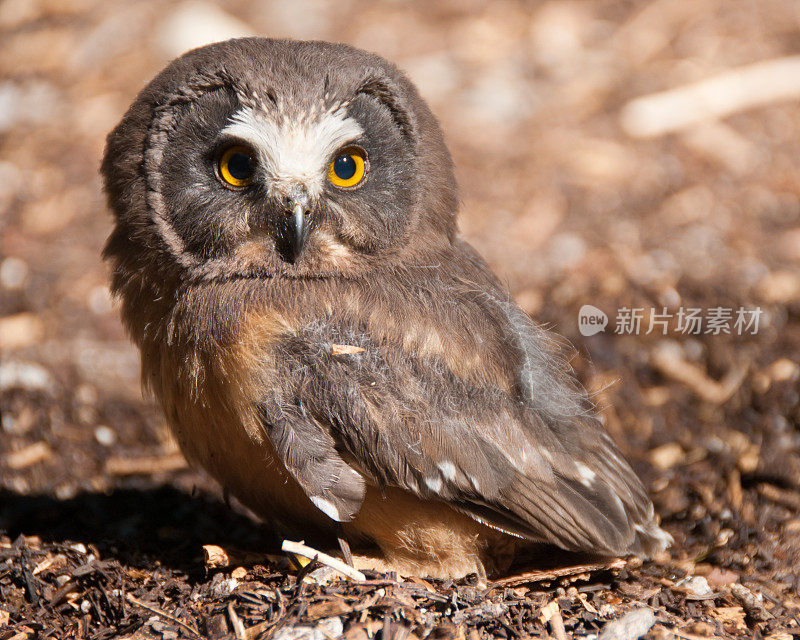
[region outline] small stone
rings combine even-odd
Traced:
[[[8,257],[0,263],[0,286],[6,289],[13,290],[22,288],[27,279],[29,270],[26,263],[20,259],[13,257]]]
[[[650,462],[656,467],[663,470],[667,470],[683,462],[685,458],[685,454],[682,447],[677,442],[670,442],[651,450],[648,455]]]
[[[683,589],[696,598],[701,599],[708,599],[713,598],[714,593],[705,577],[699,576],[689,576],[675,583],[675,586]]]
[[[40,441],[29,445],[19,450],[7,454],[5,458],[6,465],[9,469],[16,470],[24,469],[44,461],[48,459],[52,454],[52,450],[45,441]]]
[[[238,580],[234,578],[230,578],[221,581],[212,588],[213,597],[226,597],[232,594],[239,584]]]
[[[53,392],[55,387],[54,381],[49,372],[38,364],[23,362],[8,361],[0,364],[0,392],[8,389],[19,388],[28,391],[42,391]]]
[[[253,35],[252,28],[214,4],[198,1],[188,1],[180,4],[162,21],[158,36],[158,43],[163,53],[169,57],[174,57],[194,48],[225,40]]]
[[[636,640],[647,633],[653,626],[656,622],[655,615],[650,609],[640,608],[627,613],[620,618],[607,624],[599,635],[598,640]]]
[[[94,386],[87,384],[80,384],[75,391],[75,399],[79,404],[88,405],[93,405],[97,404],[98,398],[98,394],[96,389]]]
[[[236,567],[231,573],[231,577],[236,580],[240,580],[244,579],[247,575],[247,570],[243,567]]]
[[[100,425],[95,429],[94,434],[95,438],[99,444],[109,447],[116,443],[117,439],[116,432],[106,425]]]
[[[44,323],[36,314],[24,312],[0,318],[0,350],[7,350],[23,348],[41,341],[45,333]]]
[[[757,289],[758,293],[765,302],[772,303],[786,303],[800,298],[800,277],[795,272],[787,270],[779,270],[768,274],[759,282]]]
[[[767,374],[772,381],[781,382],[796,380],[800,375],[800,365],[787,358],[781,358],[770,365],[767,370]]]
[[[303,626],[285,627],[277,631],[273,636],[274,640],[326,640],[332,638],[340,638],[343,634],[343,625],[341,619],[337,617],[331,617],[320,620],[316,626]]]
[[[107,286],[98,286],[91,289],[88,296],[88,306],[91,311],[97,315],[105,315],[109,313],[113,310],[113,302],[111,294]]]

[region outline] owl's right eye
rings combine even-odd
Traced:
[[[252,180],[255,169],[255,160],[250,149],[241,145],[235,145],[225,150],[219,158],[217,167],[219,178],[226,184],[232,187],[240,188],[248,185]]]

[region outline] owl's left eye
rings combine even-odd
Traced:
[[[228,185],[234,187],[243,187],[248,185],[252,180],[255,169],[255,162],[252,152],[247,147],[240,145],[236,145],[225,150],[219,158],[218,163],[218,174],[221,180]]]
[[[343,189],[354,188],[361,184],[365,178],[368,167],[366,152],[356,146],[351,148],[345,149],[338,153],[329,166],[328,178],[333,185]]]

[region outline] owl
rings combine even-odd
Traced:
[[[600,555],[652,555],[670,544],[642,485],[605,431],[561,355],[560,342],[521,311],[483,260],[457,233],[458,199],[451,158],[436,119],[411,82],[396,67],[378,56],[341,44],[248,38],[198,48],[173,61],[142,91],[108,139],[101,171],[115,223],[105,249],[125,326],[141,353],[143,385],[153,393],[185,455],[283,535],[334,545],[338,538],[353,544],[356,565],[436,578],[504,572],[513,556],[547,545]]]

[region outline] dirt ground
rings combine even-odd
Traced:
[[[800,68],[800,6],[796,0],[656,0],[515,2],[322,0],[204,3],[81,0],[3,0],[0,8],[0,640],[43,638],[415,638],[551,637],[654,638],[797,638],[800,634]],[[408,71],[441,119],[456,162],[462,197],[461,230],[503,277],[521,306],[576,345],[575,369],[602,409],[607,427],[644,480],[675,546],[652,562],[558,569],[491,584],[430,582],[374,575],[365,583],[315,581],[297,574],[280,556],[278,540],[235,504],[228,507],[213,481],[186,466],[156,409],[139,391],[138,356],[122,332],[99,255],[110,226],[97,171],[105,137],[144,83],[173,56],[198,43],[248,33],[345,41],[383,54]],[[589,304],[608,315],[606,331],[581,336],[577,316]],[[228,567],[205,562],[203,545],[218,545],[230,555]],[[694,308],[705,322],[698,333],[683,321]],[[642,317],[640,331],[632,330],[625,308]],[[760,325],[736,324],[739,311]]]

